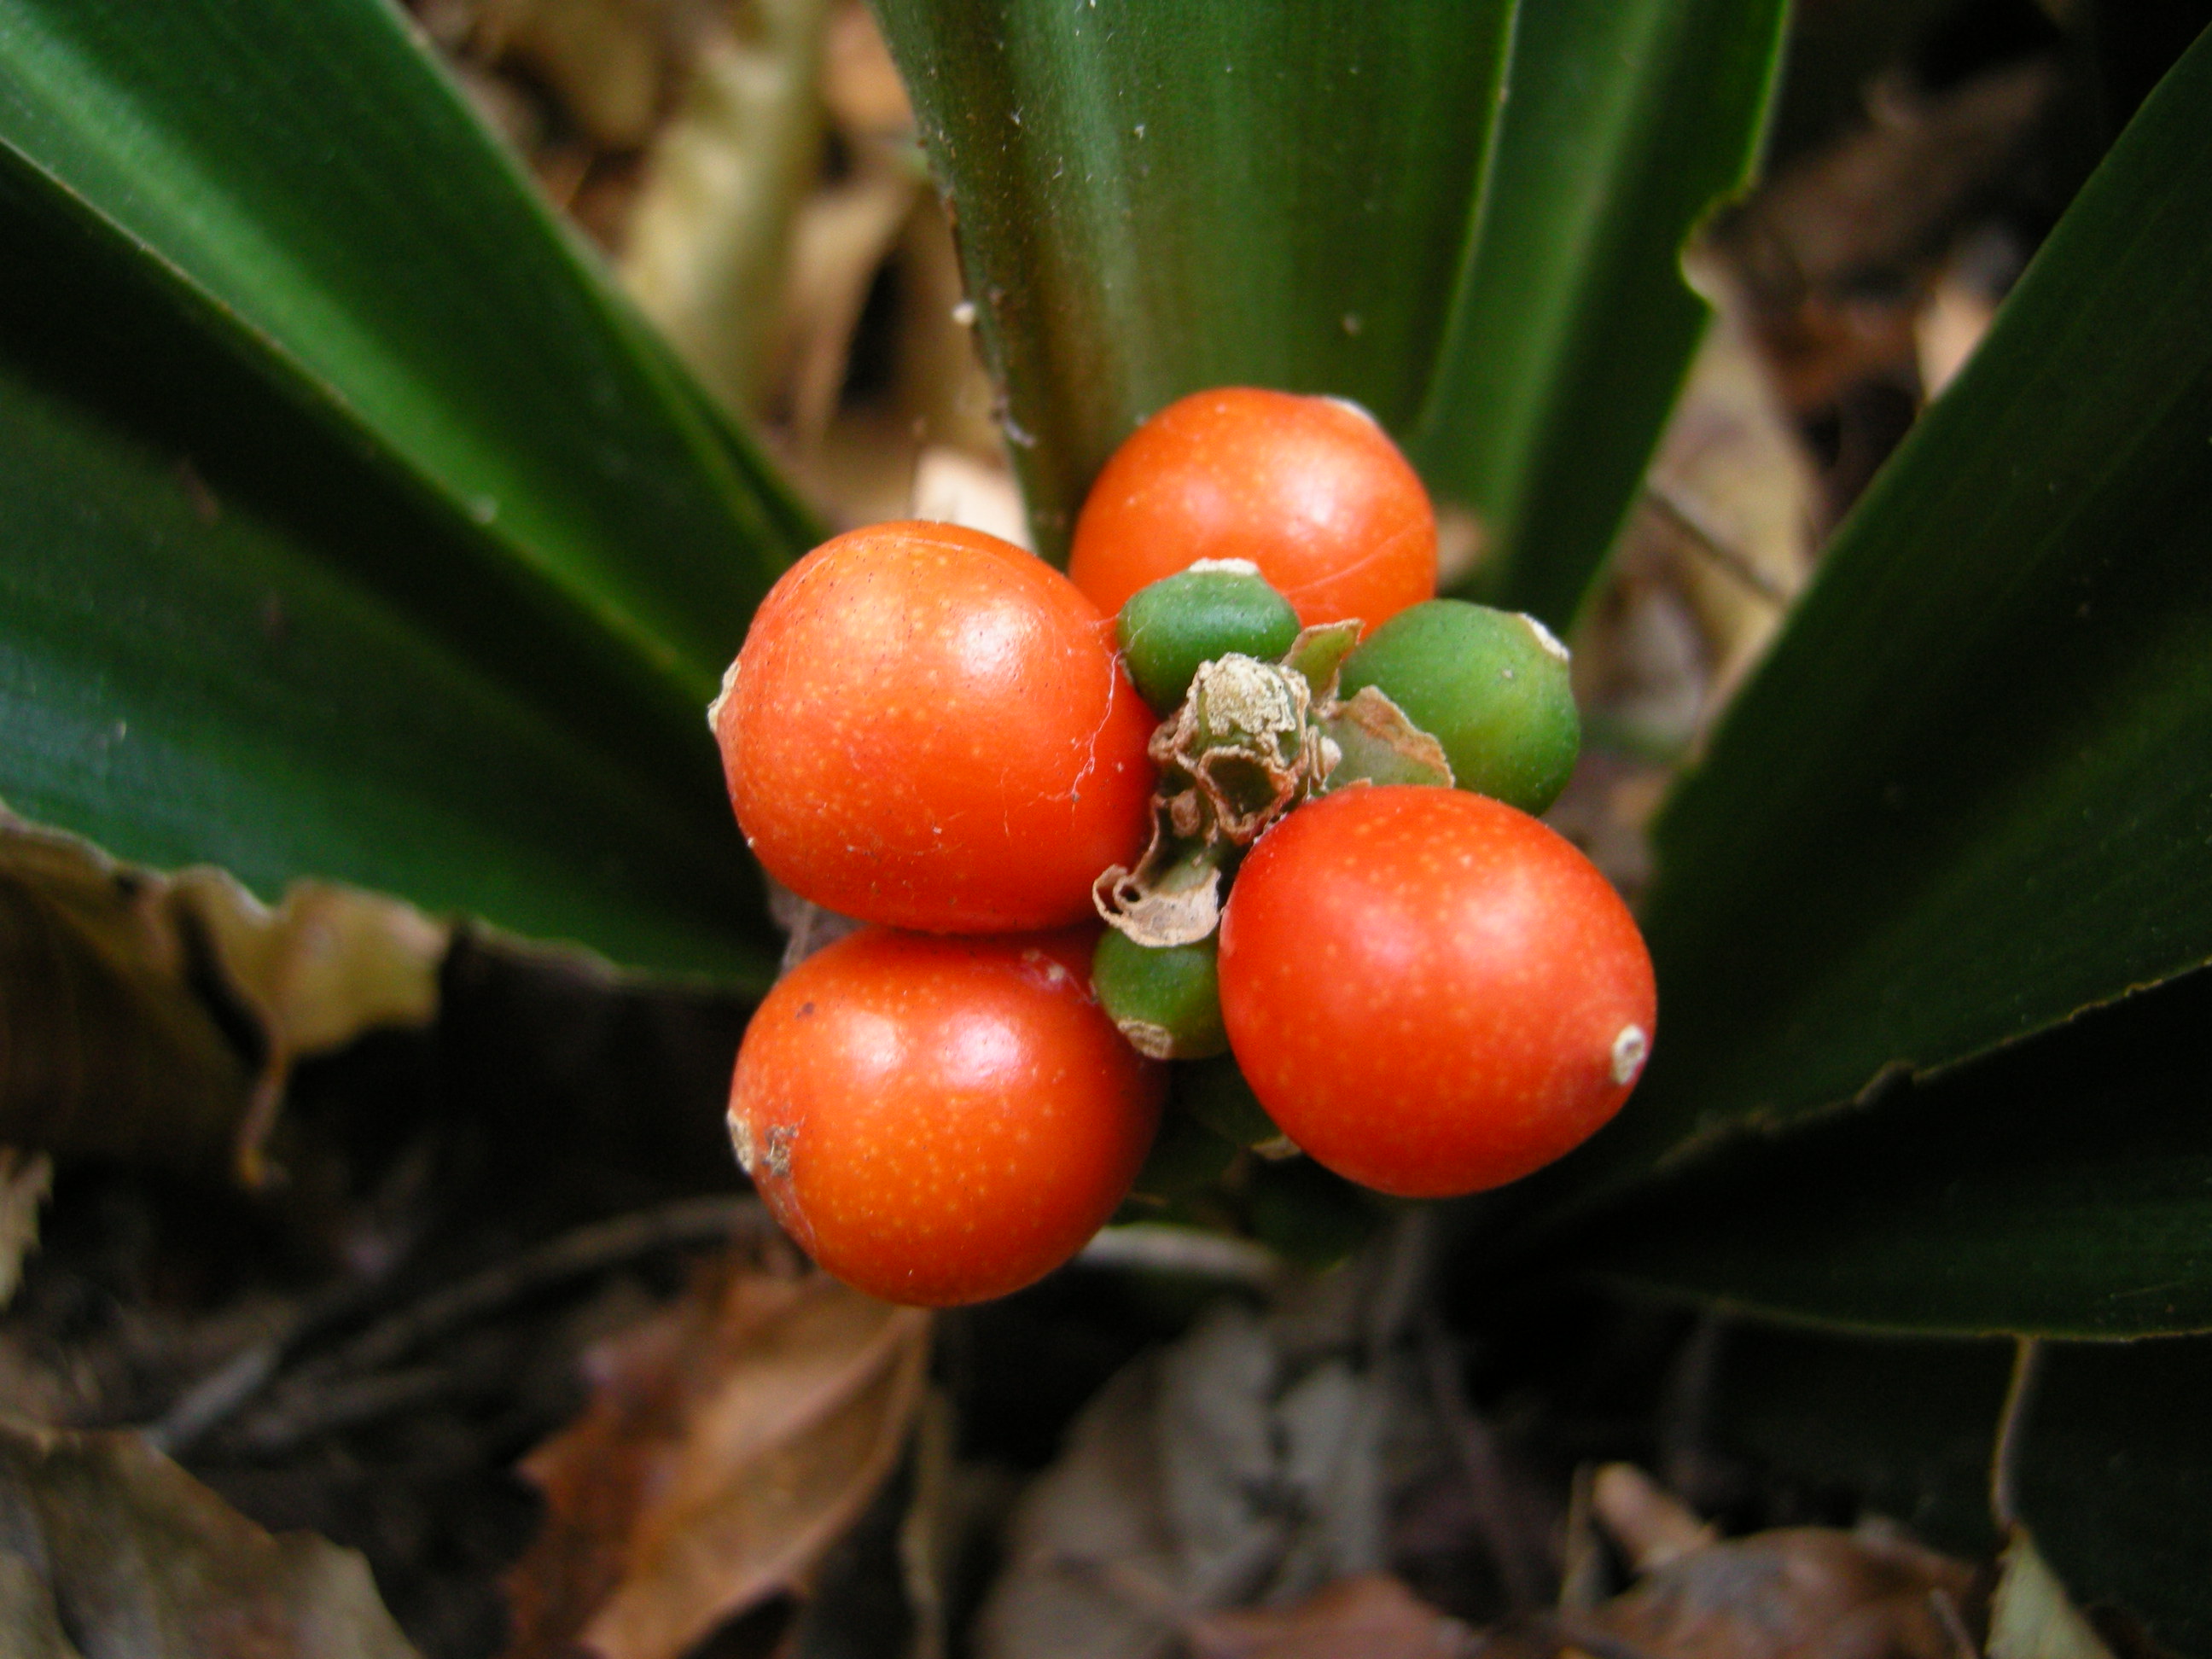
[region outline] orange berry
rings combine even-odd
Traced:
[[[934,931],[985,932],[1064,926],[1091,915],[1091,883],[1108,865],[1133,863],[1147,836],[1153,769],[1145,751],[1154,720],[1118,662],[1110,621],[1060,573],[1001,539],[950,525],[898,522],[859,529],[823,544],[784,574],[762,605],[713,715],[732,805],[750,846],[769,872],[806,899],[860,919]]]
[[[1070,578],[1108,614],[1115,614],[1137,591],[1203,558],[1249,560],[1291,602],[1304,626],[1358,617],[1370,628],[1435,592],[1437,534],[1433,509],[1420,480],[1382,428],[1365,412],[1340,399],[1233,386],[1192,394],[1152,416],[1124,442],[1099,474],[1078,518],[1069,564]]]
[[[1656,994],[1651,963],[1634,921],[1607,880],[1565,839],[1513,806],[1458,789],[1356,786],[1296,809],[1262,836],[1240,871],[1224,909],[1217,963],[1223,1018],[1238,1066],[1282,1133],[1319,1163],[1352,1181],[1403,1197],[1442,1197],[1487,1188],[1522,1177],[1580,1144],[1614,1115],[1635,1085],[1655,1032]]]
[[[947,1306],[1001,1296],[1039,1279],[1077,1252],[1127,1193],[1158,1124],[1165,1068],[1135,1054],[1091,998],[1087,980],[1094,929],[1015,937],[933,937],[870,927],[802,961],[769,994],[748,1026],[734,1074],[729,1121],[740,1158],[783,1227],[824,1269],[868,1293],[901,1303]]]

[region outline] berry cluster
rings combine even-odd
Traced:
[[[1232,388],[1187,398],[1146,423],[1107,465],[1082,512],[1066,576],[995,538],[940,524],[889,523],[837,537],[793,567],[764,602],[711,715],[739,823],[765,868],[803,897],[871,925],[799,963],[761,1005],[738,1054],[729,1115],[738,1157],[786,1228],[828,1271],[889,1299],[944,1305],[1005,1294],[1066,1261],[1123,1200],[1152,1149],[1174,1076],[1178,1127],[1312,1160],[1382,1193],[1439,1197],[1510,1182],[1575,1146],[1620,1108],[1641,1071],[1655,1021],[1652,972],[1638,930],[1608,883],[1535,817],[1564,786],[1579,738],[1563,648],[1534,620],[1433,597],[1436,525],[1420,483],[1372,419],[1341,401]]]

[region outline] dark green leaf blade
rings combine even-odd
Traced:
[[[2008,1334],[2112,1339],[2212,1331],[2212,974],[2197,973],[2013,1046],[1926,1084],[1905,1084],[1864,1109],[1720,1155],[1711,1166],[1611,1219],[1580,1259],[1602,1274],[1644,1288],[1776,1316],[1863,1328],[1958,1335]]]
[[[147,8],[119,0],[12,0],[0,10],[0,143],[18,172],[107,229],[118,251],[161,276],[173,305],[213,324],[309,414],[384,450],[450,513],[482,527],[484,557],[525,564],[692,697],[705,696],[774,573],[806,543],[804,519],[760,461],[716,429],[639,337],[639,325],[552,220],[389,4],[362,0],[310,7],[191,0]]]
[[[1482,234],[1457,303],[1444,355],[1411,447],[1439,501],[1471,511],[1483,535],[1478,596],[1566,628],[1592,583],[1632,502],[1709,313],[1681,279],[1680,250],[1713,204],[1748,184],[1775,80],[1787,8],[1778,0],[1554,0],[1521,9]]]
[[[651,665],[526,571],[493,560],[432,499],[310,422],[218,345],[189,330],[78,228],[0,188],[0,282],[18,301],[0,312],[0,798],[27,817],[69,826],[139,863],[221,862],[267,896],[304,872],[399,891],[429,908],[468,910],[520,933],[580,942],[625,963],[764,981],[774,961],[757,881],[730,818],[700,708]]]
[[[1650,1073],[1621,1120],[1561,1171],[1551,1198],[1584,1203],[1751,1127],[1771,1132],[1851,1098],[1889,1068],[1939,1069],[2212,959],[2212,39],[2201,39],[2143,108],[2039,254],[1970,367],[1912,434],[1841,532],[1813,592],[1656,828],[1661,872],[1646,918],[1661,983],[1661,1025]]]
[[[1509,0],[1394,0],[1359,6],[1304,6],[1290,1],[1171,8],[1103,8],[1054,0],[877,0],[877,9],[916,106],[926,144],[956,214],[981,343],[1007,398],[1006,417],[1041,549],[1059,559],[1085,493],[1109,453],[1141,419],[1187,392],[1243,383],[1349,396],[1402,433],[1419,409],[1476,213],[1510,11]]]

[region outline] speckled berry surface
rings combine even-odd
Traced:
[[[983,533],[934,523],[891,523],[849,532],[820,546],[784,575],[761,606],[713,715],[732,805],[750,844],[767,870],[802,896],[849,916],[918,929],[975,932],[1062,926],[1091,915],[1090,884],[1106,866],[1133,861],[1146,836],[1152,769],[1145,749],[1154,720],[1118,663],[1110,619],[1060,574],[1022,550]]]
[[[1340,400],[1252,388],[1226,388],[1193,394],[1161,410],[1124,442],[1096,480],[1078,520],[1068,574],[1105,612],[1115,614],[1135,592],[1203,558],[1249,560],[1292,605],[1305,626],[1358,617],[1370,626],[1434,593],[1437,550],[1435,514],[1422,483],[1387,434],[1366,413]]]
[[[1358,787],[1297,809],[1264,836],[1238,875],[1224,915],[1218,961],[1223,1015],[1237,1064],[1275,1122],[1304,1152],[1345,1177],[1399,1196],[1437,1197],[1480,1190],[1519,1178],[1577,1146],[1621,1108],[1639,1074],[1655,1030],[1656,991],[1650,958],[1632,918],[1606,878],[1565,839],[1516,809],[1463,791],[1413,787]]]
[[[870,927],[802,961],[771,992],[749,1024],[733,1078],[729,1122],[739,1158],[783,1227],[826,1271],[872,1294],[901,1303],[948,1306],[1004,1295],[1040,1278],[1077,1252],[1127,1194],[1158,1125],[1165,1067],[1140,1057],[1123,1041],[1089,994],[1088,967],[1095,929],[1007,937],[933,937]]]

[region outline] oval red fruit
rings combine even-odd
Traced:
[[[1091,915],[1091,883],[1106,866],[1133,862],[1147,835],[1152,769],[1145,751],[1153,720],[1118,662],[1109,620],[1061,574],[1010,543],[951,525],[902,522],[856,530],[818,547],[781,577],[761,606],[713,715],[732,805],[749,842],[767,870],[806,899],[860,919],[929,931],[983,932],[1064,926]]]
[[[1419,478],[1382,428],[1364,411],[1340,399],[1232,386],[1193,394],[1158,412],[1127,439],[1100,472],[1078,517],[1068,574],[1107,614],[1116,614],[1133,592],[1201,559],[1247,559],[1290,601],[1305,626],[1359,617],[1370,627],[1434,593],[1437,532],[1432,507]]]
[[[1349,1179],[1398,1196],[1439,1197],[1487,1188],[1519,1178],[1577,1146],[1619,1110],[1639,1074],[1655,1031],[1656,994],[1650,957],[1632,916],[1606,878],[1565,840],[1527,814],[1486,797],[1438,787],[1356,787],[1297,809],[1261,839],[1231,889],[1221,928],[1218,969],[1224,1018],[1239,1067],[1283,1133],[1318,1162]]]
[[[749,1024],[734,1073],[729,1120],[740,1158],[781,1224],[824,1269],[868,1293],[901,1303],[945,1306],[1001,1296],[1040,1278],[1077,1252],[1128,1191],[1158,1124],[1165,1068],[1135,1054],[1091,999],[1086,979],[1094,929],[1018,937],[937,938],[870,927],[804,960],[773,988]]]

